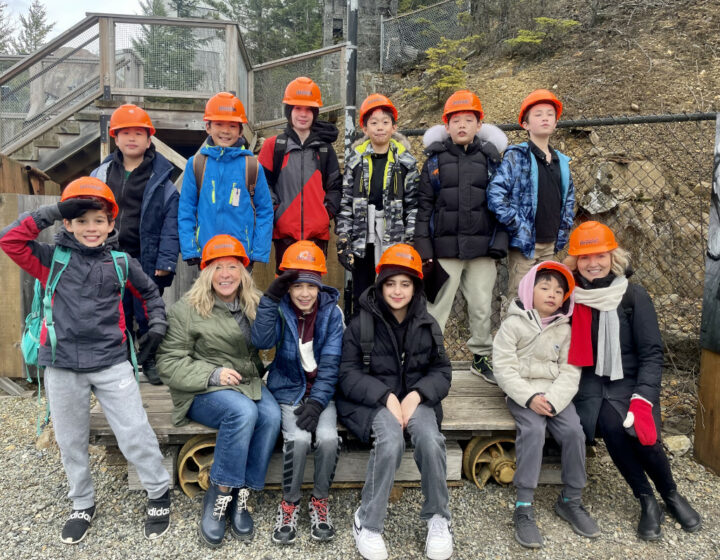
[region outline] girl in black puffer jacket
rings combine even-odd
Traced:
[[[365,558],[388,558],[382,534],[390,491],[405,448],[404,429],[408,430],[414,449],[414,457],[421,474],[425,500],[420,516],[429,523],[426,550],[430,558],[449,558],[453,548],[446,478],[446,454],[444,438],[439,429],[442,416],[441,400],[448,394],[451,380],[451,367],[445,352],[441,333],[436,321],[428,314],[422,288],[422,265],[418,254],[410,245],[398,244],[389,248],[380,259],[376,284],[367,289],[360,298],[361,313],[353,319],[345,333],[337,396],[338,417],[353,434],[365,442],[374,437],[360,508],[356,511],[353,530],[359,552]]]

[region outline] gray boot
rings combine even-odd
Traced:
[[[515,539],[523,546],[529,548],[539,548],[543,546],[543,540],[536,523],[535,519],[533,505],[521,506],[516,507],[513,516],[513,520],[515,527]]]
[[[568,500],[564,499],[561,493],[555,505],[555,513],[570,524],[574,532],[582,536],[590,538],[595,538],[599,536],[601,532],[599,527],[586,510],[579,498]]]

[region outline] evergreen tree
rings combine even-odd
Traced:
[[[46,7],[38,0],[33,0],[26,16],[20,15],[20,31],[17,39],[13,42],[15,50],[18,54],[30,54],[42,47],[50,31],[55,27],[55,23],[47,23],[47,19]]]
[[[6,2],[0,1],[0,37],[5,37],[6,39],[0,42],[0,54],[10,54],[12,49],[12,44],[10,38],[13,34],[15,30],[9,14],[6,11],[8,6]]]
[[[259,63],[319,48],[322,46],[322,24],[323,4],[322,0],[206,0],[208,4],[229,20],[237,22],[243,31],[243,41],[253,61]]]
[[[205,72],[195,64],[197,50],[206,40],[195,37],[192,28],[168,25],[143,25],[139,38],[133,40],[133,46],[144,63],[144,84],[145,88],[188,91],[196,89],[203,79]],[[143,14],[150,16],[168,17],[168,12],[162,0],[141,0],[140,4]],[[197,2],[192,0],[173,0],[171,4],[178,14],[187,18],[196,7]]]

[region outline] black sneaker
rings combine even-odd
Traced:
[[[565,500],[560,494],[555,504],[555,513],[570,524],[574,532],[582,536],[589,538],[595,538],[599,536],[601,532],[595,520],[591,517],[582,504],[581,499]]]
[[[321,499],[317,499],[312,495],[309,504],[309,513],[311,525],[311,538],[320,541],[329,541],[334,537],[335,531],[329,516],[328,498]]]
[[[61,536],[61,541],[66,544],[76,544],[82,541],[85,537],[93,519],[95,511],[95,505],[89,508],[81,510],[73,510],[63,528]]]
[[[489,383],[497,385],[497,382],[495,378],[489,356],[473,355],[473,361],[470,369],[471,373],[479,376]]]
[[[147,378],[149,383],[155,385],[163,385],[162,381],[157,371],[155,362],[155,358],[150,358],[142,364],[142,370],[144,374]]]
[[[523,546],[529,548],[541,548],[543,545],[543,540],[536,523],[534,516],[534,510],[532,505],[528,506],[520,506],[516,507],[513,516],[513,520],[515,528],[515,539]]]
[[[295,541],[297,533],[298,505],[293,503],[283,500],[278,507],[276,522],[272,536],[273,542],[281,544],[291,544]]]
[[[170,495],[168,489],[164,494],[158,498],[148,500],[147,515],[144,525],[144,534],[145,538],[152,540],[160,537],[168,531],[170,524]]]

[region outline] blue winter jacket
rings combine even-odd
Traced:
[[[295,312],[291,307],[289,295],[285,295],[278,304],[265,295],[261,298],[252,328],[251,342],[258,349],[266,349],[276,346],[275,358],[268,368],[267,386],[279,404],[297,404],[306,394],[307,380],[301,362],[299,347],[298,321]],[[314,325],[313,350],[317,366],[317,375],[311,387],[310,398],[326,406],[335,393],[342,350],[343,328],[343,315],[337,304],[339,293],[337,289],[323,285],[318,294],[318,310]]]
[[[169,178],[174,166],[161,154],[156,153],[153,160],[151,174],[144,191],[142,200],[139,229],[140,247],[139,261],[144,272],[153,279],[156,270],[165,270],[175,273],[180,248],[178,234],[178,208],[179,194],[177,188]],[[114,158],[112,153],[90,174],[106,183],[110,166]]]
[[[538,171],[537,162],[527,142],[507,147],[502,161],[487,189],[488,207],[507,228],[510,235],[510,246],[519,249],[525,257],[530,258],[534,256],[536,234],[535,225],[538,197]],[[569,167],[570,158],[556,150],[559,160],[562,183],[561,197],[563,201],[562,218],[554,251],[562,250],[567,242],[573,225],[575,197],[574,186]]]
[[[193,168],[194,156],[189,159],[185,169],[178,213],[178,225],[182,255],[184,260],[201,257],[203,246],[214,236],[220,234],[230,234],[242,243],[251,261],[268,262],[270,252],[273,221],[273,207],[270,193],[262,166],[259,166],[253,199],[255,211],[249,200],[250,195],[245,184],[245,174],[246,156],[253,156],[252,151],[239,147],[222,148],[205,142],[200,151],[207,156],[202,186],[199,196]]]

